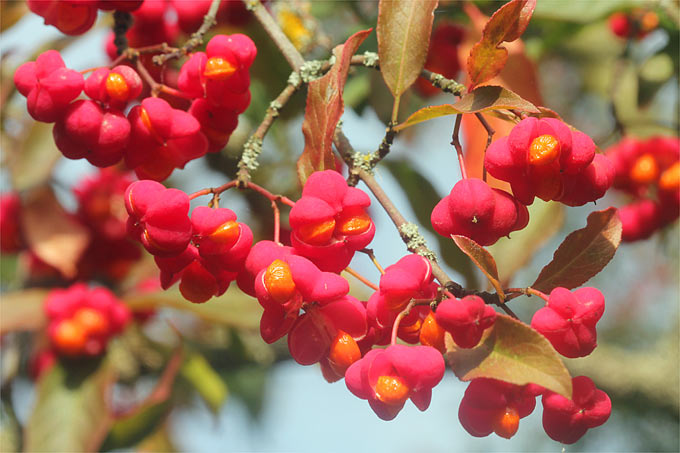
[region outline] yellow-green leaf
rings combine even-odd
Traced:
[[[571,377],[560,357],[546,338],[527,325],[506,315],[498,314],[494,326],[486,331],[480,343],[476,347],[469,349],[458,348],[447,334],[447,350],[445,357],[457,377],[465,382],[477,378],[492,378],[518,385],[533,383],[571,399],[572,391]]]

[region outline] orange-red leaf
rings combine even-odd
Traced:
[[[350,59],[367,36],[371,30],[361,30],[349,37],[344,45],[337,46],[333,52],[336,62],[326,75],[309,83],[305,113],[302,129],[305,139],[305,147],[297,163],[298,180],[303,184],[312,172],[330,169],[335,169],[335,161],[332,149],[332,142],[336,127],[342,115],[344,108],[342,95],[350,64]]]
[[[469,349],[458,348],[447,334],[447,351],[445,358],[458,378],[465,381],[483,377],[497,379],[518,385],[534,383],[571,399],[572,389],[571,376],[557,353],[547,339],[529,326],[506,315],[498,314],[493,327],[486,331],[481,341],[476,347]]]
[[[450,235],[456,244],[473,262],[484,274],[493,286],[502,301],[504,300],[505,296],[500,283],[495,260],[489,252],[473,240],[467,237],[459,235]]]
[[[621,222],[616,208],[611,207],[605,210],[593,212],[587,217],[587,226],[569,234],[555,252],[552,261],[542,269],[537,279],[531,286],[540,291],[547,293],[557,287],[564,287],[570,289],[580,286],[602,270],[613,257],[621,241]]]
[[[467,61],[467,69],[472,86],[478,85],[496,76],[505,65],[508,57],[507,49],[500,47],[501,43],[514,41],[520,37],[526,28],[536,5],[536,0],[511,0],[494,13],[484,28],[481,40],[473,46]]]

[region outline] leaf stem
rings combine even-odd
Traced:
[[[467,179],[467,174],[463,152],[459,137],[460,128],[462,119],[462,114],[457,114],[453,131],[451,144],[455,147],[457,155],[460,168],[461,174],[462,179]]]
[[[361,282],[375,291],[379,291],[379,287],[364,277],[356,271],[350,268],[351,267],[347,267],[343,270],[351,275]]]

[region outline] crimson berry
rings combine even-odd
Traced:
[[[501,190],[492,188],[482,180],[474,178],[462,179],[454,185],[450,194],[442,199],[434,208],[431,215],[432,226],[442,236],[461,235],[467,237],[484,246],[493,244],[501,237],[526,226],[528,222],[528,211],[525,206],[515,200],[512,196]]]
[[[128,102],[140,96],[143,87],[141,78],[134,69],[125,65],[119,65],[112,69],[104,68],[100,68],[94,71],[86,80],[84,86],[84,90],[87,95],[94,100],[122,109],[126,106]]]
[[[627,39],[631,34],[632,27],[630,18],[625,13],[621,12],[615,12],[609,17],[608,21],[609,27],[613,34],[621,38]]]
[[[99,9],[108,11],[115,10],[120,11],[131,12],[136,10],[141,7],[145,0],[99,0],[98,5]]]
[[[601,292],[595,288],[587,287],[578,289],[572,292],[564,288],[558,287],[551,292],[545,307],[538,310],[534,315],[531,322],[531,326],[547,338],[558,352],[566,357],[572,358],[588,356],[597,345],[596,325],[605,310],[604,298]]]
[[[348,265],[356,251],[367,246],[375,235],[375,227],[366,210],[370,204],[370,199],[362,190],[349,186],[340,174],[332,170],[314,172],[307,180],[300,199],[291,210],[289,219],[291,228],[291,243],[297,253],[310,259],[322,270],[339,272]]]
[[[563,396],[549,391],[545,392],[542,398],[543,410],[543,426],[546,433],[552,439],[565,444],[572,444],[579,440],[588,430],[604,424],[608,419],[611,413],[611,400],[605,392],[596,388],[592,380],[585,376],[579,376],[572,379],[572,399],[570,400]]]
[[[134,169],[138,177],[160,181],[168,177],[175,168],[183,168],[189,161],[203,156],[208,150],[208,141],[200,130],[200,125],[196,118],[188,113],[171,107],[166,101],[158,98],[145,98],[141,104],[132,108],[128,116],[131,125],[130,144],[126,149],[125,158],[126,163],[129,167]]]
[[[209,102],[202,98],[193,101],[191,106],[188,112],[196,118],[200,124],[202,133],[205,135],[209,142],[208,152],[216,152],[220,150],[227,144],[232,133],[236,128],[238,124],[238,112],[243,110],[234,111],[222,108],[212,106]]]
[[[97,14],[98,0],[27,0],[28,7],[34,13],[43,17],[45,25],[53,25],[62,32],[68,35],[80,35],[90,29],[96,20]]]
[[[52,345],[59,354],[70,356],[95,356],[101,354],[105,349],[110,338],[120,333],[129,322],[131,318],[131,314],[128,308],[107,289],[103,288],[88,289],[84,284],[75,284],[66,289],[56,289],[51,291],[46,298],[44,307],[48,320],[48,335]]]
[[[258,241],[251,249],[245,261],[244,265],[237,278],[237,283],[240,289],[246,293],[254,297],[256,296],[254,285],[255,278],[260,271],[268,267],[274,260],[283,258],[294,253],[292,247],[284,246],[271,241]]]
[[[127,189],[125,195],[125,205],[129,215],[128,224],[128,233],[134,238],[141,242],[151,254],[161,256],[172,256],[182,253],[187,247],[191,239],[192,231],[192,224],[188,216],[189,206],[189,197],[183,192],[176,189],[167,189],[158,182],[147,180],[133,182]]]
[[[440,382],[444,375],[445,365],[441,354],[434,348],[427,346],[407,346],[398,344],[389,346],[385,349],[374,349],[370,351],[361,359],[353,363],[346,371],[345,380],[348,389],[356,396],[367,401],[376,414],[383,420],[389,420],[394,419],[404,405],[406,400],[410,399],[420,411],[426,410],[429,406],[432,394],[432,388]]]
[[[551,200],[562,201],[570,205],[579,205],[600,198],[611,184],[607,173],[605,161],[599,157],[595,167],[590,166],[595,156],[595,146],[591,138],[578,131],[571,131],[567,125],[553,117],[540,119],[529,117],[519,122],[512,130],[509,136],[497,140],[490,145],[485,156],[484,166],[492,176],[510,183],[514,196],[522,203],[529,206],[536,196],[546,201]],[[582,184],[588,185],[586,189],[575,189]],[[581,175],[585,171],[590,172],[585,176]]]
[[[529,415],[535,408],[536,396],[542,392],[542,388],[532,384],[521,386],[508,383],[499,380],[487,378],[476,378],[471,381],[460,404],[458,413],[461,424],[473,437],[485,437],[493,432],[502,437],[510,439],[516,432],[519,426],[519,420]]]
[[[20,219],[21,203],[19,196],[15,193],[5,193],[0,196],[0,251],[7,253],[12,253],[20,251],[24,246],[24,241],[21,229]]]
[[[121,111],[111,108],[104,109],[94,101],[81,99],[71,103],[63,116],[56,122],[52,132],[57,147],[68,159],[76,159],[85,158],[93,165],[101,167],[107,167],[120,161],[126,151],[130,138],[130,123]]]
[[[435,318],[438,324],[452,335],[453,339],[458,346],[462,348],[473,348],[478,344],[484,331],[494,325],[497,313],[478,296],[466,296],[459,300],[455,299],[447,299],[443,301],[437,306]]]
[[[27,98],[27,108],[30,115],[36,120],[50,123],[58,120],[71,101],[78,97],[82,90],[84,83],[83,76],[78,72],[67,68],[59,53],[54,50],[49,50],[39,55],[35,62],[27,62],[18,67],[14,75],[14,82],[19,92]]]

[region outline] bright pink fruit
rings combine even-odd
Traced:
[[[366,210],[370,204],[370,199],[362,190],[349,186],[340,174],[332,170],[314,172],[306,182],[301,198],[291,210],[289,219],[291,228],[291,242],[296,252],[312,260],[320,269],[338,273],[348,265],[356,251],[367,246],[375,235],[375,227]]]
[[[83,76],[79,73],[66,67],[59,53],[54,50],[49,50],[39,55],[35,62],[27,62],[18,67],[14,75],[14,82],[19,92],[27,98],[27,108],[29,113],[34,119],[44,122],[54,122],[58,120],[71,101],[78,97],[83,88]]]
[[[470,178],[461,180],[454,185],[450,194],[442,199],[432,211],[431,220],[434,229],[443,236],[460,235],[467,237],[484,246],[493,244],[501,237],[509,234],[514,231],[525,227],[528,222],[528,212],[525,206],[515,200],[512,196],[501,190],[492,188],[480,179]]]
[[[53,25],[62,32],[68,35],[79,35],[90,29],[96,20],[97,14],[98,0],[27,0],[28,7],[33,12],[43,17],[45,25]]]
[[[345,381],[348,388],[355,396],[366,400],[377,415],[384,420],[390,420],[396,417],[408,399],[412,401],[420,411],[425,411],[429,406],[432,394],[432,388],[440,382],[444,375],[445,365],[441,354],[434,348],[427,346],[408,346],[396,344],[384,349],[374,349],[370,351],[361,359],[355,362],[350,366],[345,375]]]
[[[583,436],[587,430],[604,424],[608,419],[611,413],[611,400],[605,392],[596,388],[592,380],[585,376],[579,376],[572,379],[572,401],[554,392],[547,391],[542,397],[543,411],[543,427],[548,436],[554,440],[566,444],[573,444]]]
[[[496,318],[496,313],[491,306],[485,304],[483,300],[477,296],[466,296],[459,300],[455,299],[447,299],[443,301],[437,306],[435,318],[437,322],[440,326],[451,334],[456,344],[462,348],[473,348],[478,344],[484,331],[493,326]]]
[[[191,240],[192,230],[192,225],[188,216],[189,206],[189,196],[178,189],[167,189],[158,182],[147,180],[133,182],[127,189],[125,195],[125,205],[129,215],[128,224],[128,231],[131,236],[141,242],[151,254],[159,256],[174,256],[183,252]]]
[[[595,288],[587,287],[581,288],[571,292],[565,288],[557,287],[550,294],[549,299],[544,308],[539,309],[534,315],[531,322],[531,326],[547,338],[558,352],[566,357],[573,358],[587,356],[593,351],[597,344],[596,324],[601,317],[605,309],[604,298],[601,292]]]
[[[471,381],[460,404],[458,413],[461,424],[473,437],[484,437],[494,432],[501,437],[510,438],[516,433],[519,425],[519,420],[531,414],[535,408],[536,396],[544,390],[540,387],[533,384],[520,386],[494,379],[484,378],[476,378]]]

